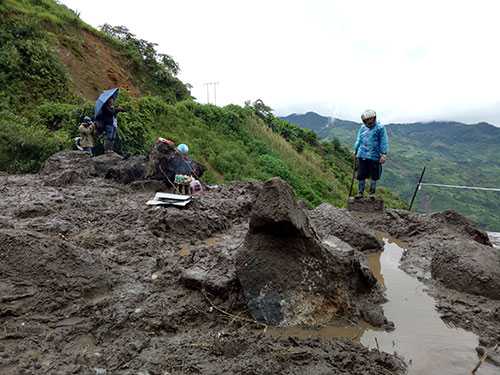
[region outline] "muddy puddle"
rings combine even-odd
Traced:
[[[424,284],[399,269],[400,259],[406,249],[405,244],[390,237],[379,233],[385,244],[383,252],[368,255],[368,264],[377,278],[378,282],[384,286],[388,302],[383,305],[386,317],[395,324],[395,330],[391,332],[376,330],[367,323],[349,327],[337,327],[329,326],[316,329],[299,327],[290,327],[285,329],[267,328],[268,333],[285,339],[291,337],[306,338],[312,336],[321,336],[326,338],[341,337],[348,337],[372,349],[377,348],[388,353],[396,353],[404,358],[407,363],[411,375],[435,374],[448,375],[469,374],[479,361],[475,348],[478,346],[478,338],[475,334],[449,325],[441,319],[436,311],[434,299],[426,293]],[[488,375],[499,374],[498,368],[485,361],[475,374]]]
[[[500,233],[498,232],[487,232],[488,235],[494,247],[499,248],[500,248]]]

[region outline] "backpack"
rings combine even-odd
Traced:
[[[97,119],[96,117],[95,123],[96,131],[100,134],[105,132],[105,125],[101,119]]]

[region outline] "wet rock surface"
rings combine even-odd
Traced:
[[[470,240],[449,240],[437,246],[431,261],[431,270],[433,278],[440,281],[449,288],[468,293],[480,295],[495,299],[500,300],[500,251],[492,247]]]
[[[83,182],[86,178],[98,175],[94,164],[88,153],[83,153],[79,151],[69,150],[65,150],[48,158],[41,167],[40,174],[43,184],[51,186],[62,186],[69,185],[80,182]]]
[[[286,292],[300,303],[320,306],[318,295],[337,309],[311,309],[305,311],[321,311],[335,324],[364,320],[373,325],[391,329],[378,303],[383,301],[382,293],[374,285],[373,274],[361,262],[364,254],[379,245],[372,239],[360,243],[354,238],[371,237],[374,230],[384,231],[410,244],[401,263],[406,271],[422,278],[437,299],[437,307],[448,322],[472,331],[481,336],[481,347],[490,349],[500,338],[500,302],[480,289],[471,294],[432,278],[432,263],[438,249],[432,244],[452,242],[463,239],[490,248],[484,234],[452,212],[439,215],[419,215],[401,211],[386,210],[371,216],[357,217],[355,212],[324,206],[308,211],[294,202],[281,181],[272,181],[272,187],[253,182],[213,186],[185,208],[149,206],[145,204],[160,186],[146,178],[127,184],[98,177],[100,167],[84,153],[55,156],[40,175],[0,175],[0,326],[0,374],[108,374],[223,373],[261,374],[279,373],[342,374],[405,374],[406,366],[396,356],[368,349],[351,340],[318,338],[281,340],[261,333],[262,324],[255,321],[249,312],[251,301],[244,289],[280,291],[279,310],[286,317]],[[239,267],[250,259],[261,264],[265,268]],[[274,290],[259,283],[264,276],[273,281]],[[123,159],[107,153],[110,167]],[[285,202],[273,198],[272,191],[282,191]],[[311,273],[310,283],[303,284],[306,271]],[[274,259],[276,266],[261,263],[267,259]],[[313,274],[318,269],[325,273],[324,278]],[[474,259],[480,262],[492,259],[488,256]],[[348,236],[350,225],[356,236]],[[71,171],[72,162],[81,167]]]
[[[314,236],[307,215],[297,203],[291,187],[278,177],[266,182],[251,212],[249,230],[242,247],[236,258],[236,274],[248,302],[248,306],[252,314],[258,321],[275,326],[284,326],[304,324],[322,324],[339,317],[355,319],[354,309],[359,314],[352,299],[362,293],[376,293],[376,280],[369,269],[364,269],[357,258],[344,251],[336,252],[322,245],[318,238]]]
[[[324,239],[328,239],[330,236],[338,238],[347,243],[355,249],[361,251],[375,252],[383,250],[383,243],[375,234],[371,229],[366,226],[357,218],[344,210],[336,208],[329,204],[320,204],[315,210],[308,213],[312,223],[316,229],[319,236]]]
[[[143,174],[144,176],[144,171],[148,163],[148,157],[140,155],[135,155],[118,160],[118,161],[110,166],[106,171],[104,175],[105,178],[110,179],[126,184],[142,180]]]
[[[372,198],[360,197],[362,198],[354,197],[349,197],[347,204],[347,209],[351,211],[366,212],[382,212],[384,209],[383,200],[378,198]]]

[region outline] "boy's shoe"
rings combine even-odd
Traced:
[[[359,199],[363,197],[363,192],[358,192],[358,193],[355,197],[355,199]]]
[[[375,198],[375,189],[370,188],[369,193],[370,198],[373,199]]]

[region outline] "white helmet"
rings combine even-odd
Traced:
[[[362,113],[361,118],[363,121],[370,118],[376,118],[376,112],[373,110],[366,110]]]

